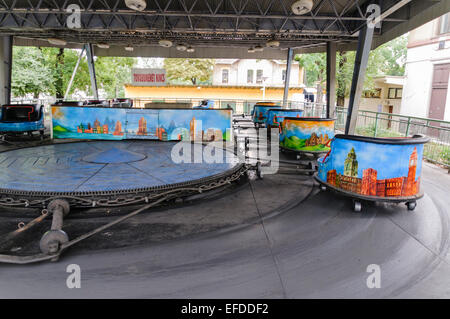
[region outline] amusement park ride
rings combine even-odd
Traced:
[[[295,159],[278,161],[313,176],[321,187],[351,198],[356,211],[361,211],[361,202],[403,202],[412,211],[421,195],[420,181],[423,146],[429,140],[423,136],[391,139],[354,136],[359,101],[362,91],[362,84],[374,33],[381,44],[396,35],[398,25],[410,27],[409,18],[428,8],[427,1],[412,1],[416,5],[406,10],[409,1],[401,1],[393,6],[391,1],[385,1],[383,22],[390,33],[376,31],[366,23],[367,17],[358,15],[362,11],[358,1],[343,1],[342,15],[337,13],[334,0],[329,6],[315,5],[309,0],[289,1],[293,15],[276,1],[264,11],[256,5],[244,13],[247,4],[243,4],[241,12],[229,12],[230,6],[213,8],[195,0],[190,10],[167,8],[149,8],[150,4],[142,0],[126,0],[126,7],[101,9],[101,1],[93,2],[82,14],[80,30],[69,30],[63,26],[48,25],[30,26],[29,21],[54,21],[40,16],[61,14],[63,8],[55,8],[54,12],[38,7],[28,13],[40,19],[25,19],[22,24],[24,39],[10,18],[0,19],[0,32],[7,31],[1,58],[12,64],[11,50],[14,36],[18,44],[31,43],[36,45],[59,36],[62,44],[82,42],[87,53],[94,99],[86,102],[59,102],[52,105],[49,116],[51,141],[44,141],[36,146],[4,151],[0,155],[0,165],[5,164],[0,179],[0,207],[40,208],[42,214],[18,229],[1,237],[0,249],[19,235],[51,216],[51,228],[40,238],[40,253],[24,256],[0,255],[0,262],[15,263],[28,263],[46,260],[57,260],[64,250],[123,221],[155,206],[181,204],[188,198],[227,188],[234,184],[243,183],[254,175],[261,177],[266,158],[257,158],[256,163],[242,162],[236,144],[230,149],[225,143],[234,141],[236,136],[233,126],[240,130],[269,128],[278,132],[279,148],[274,151],[295,155]],[[327,53],[328,91],[327,115],[323,118],[307,117],[304,109],[288,109],[285,104],[262,102],[255,105],[250,118],[233,118],[232,109],[215,109],[209,103],[197,108],[136,108],[131,99],[117,99],[111,103],[99,100],[95,72],[92,43],[99,43],[99,54],[113,55],[127,43],[119,55],[162,54],[173,57],[213,55],[226,57],[240,55],[264,58],[285,56],[281,49],[287,49],[288,57],[284,102],[288,99],[290,70],[294,50],[326,49]],[[2,77],[0,83],[10,91],[1,96],[3,103],[0,124],[0,132],[5,135],[38,132],[44,137],[44,107],[33,104],[10,104],[11,79]],[[334,121],[335,57],[338,47],[357,49],[345,134],[335,134]],[[64,220],[73,209],[98,208],[112,209],[125,206],[139,206],[135,210],[93,230],[72,239],[64,231]],[[165,17],[151,24],[158,32],[140,34],[146,20],[144,15]],[[173,162],[173,150],[176,144],[190,149],[178,163]],[[208,153],[211,141],[216,162],[197,161],[198,157]],[[12,5],[6,15],[20,16],[24,13]],[[111,19],[108,27],[101,16],[110,14]],[[245,149],[249,150],[251,138],[245,139]],[[210,46],[197,53],[194,47]],[[136,18],[132,24],[124,23],[132,16]],[[266,42],[266,48],[259,51],[261,41]],[[217,19],[217,26],[205,19]],[[150,54],[145,44],[153,45]],[[350,9],[353,14],[343,16]],[[275,26],[274,21],[281,26],[271,30]],[[106,34],[109,44],[104,45]]]

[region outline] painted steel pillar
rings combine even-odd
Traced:
[[[335,108],[336,102],[336,48],[337,46],[335,42],[327,42],[327,89],[326,87],[327,95],[327,109],[326,118],[335,118],[336,116]]]
[[[354,134],[356,127],[359,108],[365,78],[366,70],[374,32],[374,28],[366,26],[360,30],[355,60],[349,103],[345,131],[346,134]]]
[[[290,78],[292,66],[293,54],[293,50],[294,49],[290,48],[288,50],[287,62],[286,73],[285,84],[283,100],[283,107],[286,108],[287,108],[288,95],[289,93]]]
[[[11,36],[0,37],[0,105],[9,104],[11,100],[11,87],[12,65],[12,59],[13,37]]]
[[[91,86],[95,100],[98,100],[98,89],[96,77],[95,67],[94,58],[94,54],[93,45],[89,43],[85,45],[85,48],[87,56],[88,65],[90,76],[91,82]]]

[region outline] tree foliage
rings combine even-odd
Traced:
[[[382,45],[370,52],[364,85],[364,90],[372,90],[374,87],[374,77],[378,76],[387,75],[399,76],[404,75],[407,49],[406,46],[408,38],[404,35]],[[326,82],[326,53],[315,53],[313,54],[306,54],[298,55],[294,58],[306,69],[306,86],[317,86],[322,88]],[[337,69],[336,73],[337,89],[337,98],[341,100],[349,95],[350,88],[353,74],[353,70],[356,52],[354,51],[337,52]]]
[[[36,97],[41,93],[53,95],[58,98],[62,98],[67,89],[71,77],[81,51],[70,49],[61,50],[56,48],[14,47],[12,91],[14,96],[21,97],[32,94]],[[124,95],[124,83],[130,82],[131,76],[131,69],[136,62],[136,58],[118,57],[96,57],[95,64],[98,87],[106,92],[106,98],[120,97]],[[84,92],[88,95],[92,95],[89,71],[86,57],[83,57],[75,76],[73,84],[68,96],[78,91]]]
[[[164,59],[164,66],[166,70],[168,79],[172,82],[191,83],[192,85],[196,85],[202,82],[206,82],[211,80],[213,73],[214,59],[192,59],[174,58]]]
[[[40,93],[53,93],[54,89],[53,76],[53,72],[44,55],[38,48],[15,47],[13,53],[12,80],[12,95],[21,97],[30,94],[32,94],[36,99]]]

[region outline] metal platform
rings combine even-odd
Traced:
[[[56,144],[19,149],[0,153],[0,194],[3,199],[6,195],[17,200],[17,195],[22,199],[64,195],[64,196],[96,196],[122,194],[132,194],[190,186],[211,181],[231,175],[241,168],[236,157],[232,153],[224,151],[222,155],[224,160],[219,163],[194,163],[194,156],[200,156],[206,146],[186,143],[186,151],[192,162],[176,164],[171,157],[172,148],[177,143],[167,142],[139,141],[96,141],[94,142],[83,142]]]

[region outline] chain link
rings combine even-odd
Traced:
[[[245,165],[231,175],[211,182],[168,190],[155,191],[147,193],[140,193],[136,192],[128,194],[110,194],[102,196],[101,192],[96,196],[83,197],[67,195],[53,196],[45,198],[32,200],[23,198],[4,197],[0,198],[0,206],[9,207],[40,207],[45,208],[47,203],[54,199],[66,199],[71,206],[84,208],[95,207],[117,207],[151,202],[151,201],[162,197],[166,195],[173,195],[176,197],[184,197],[193,194],[206,192],[232,183],[241,178],[251,167]]]

